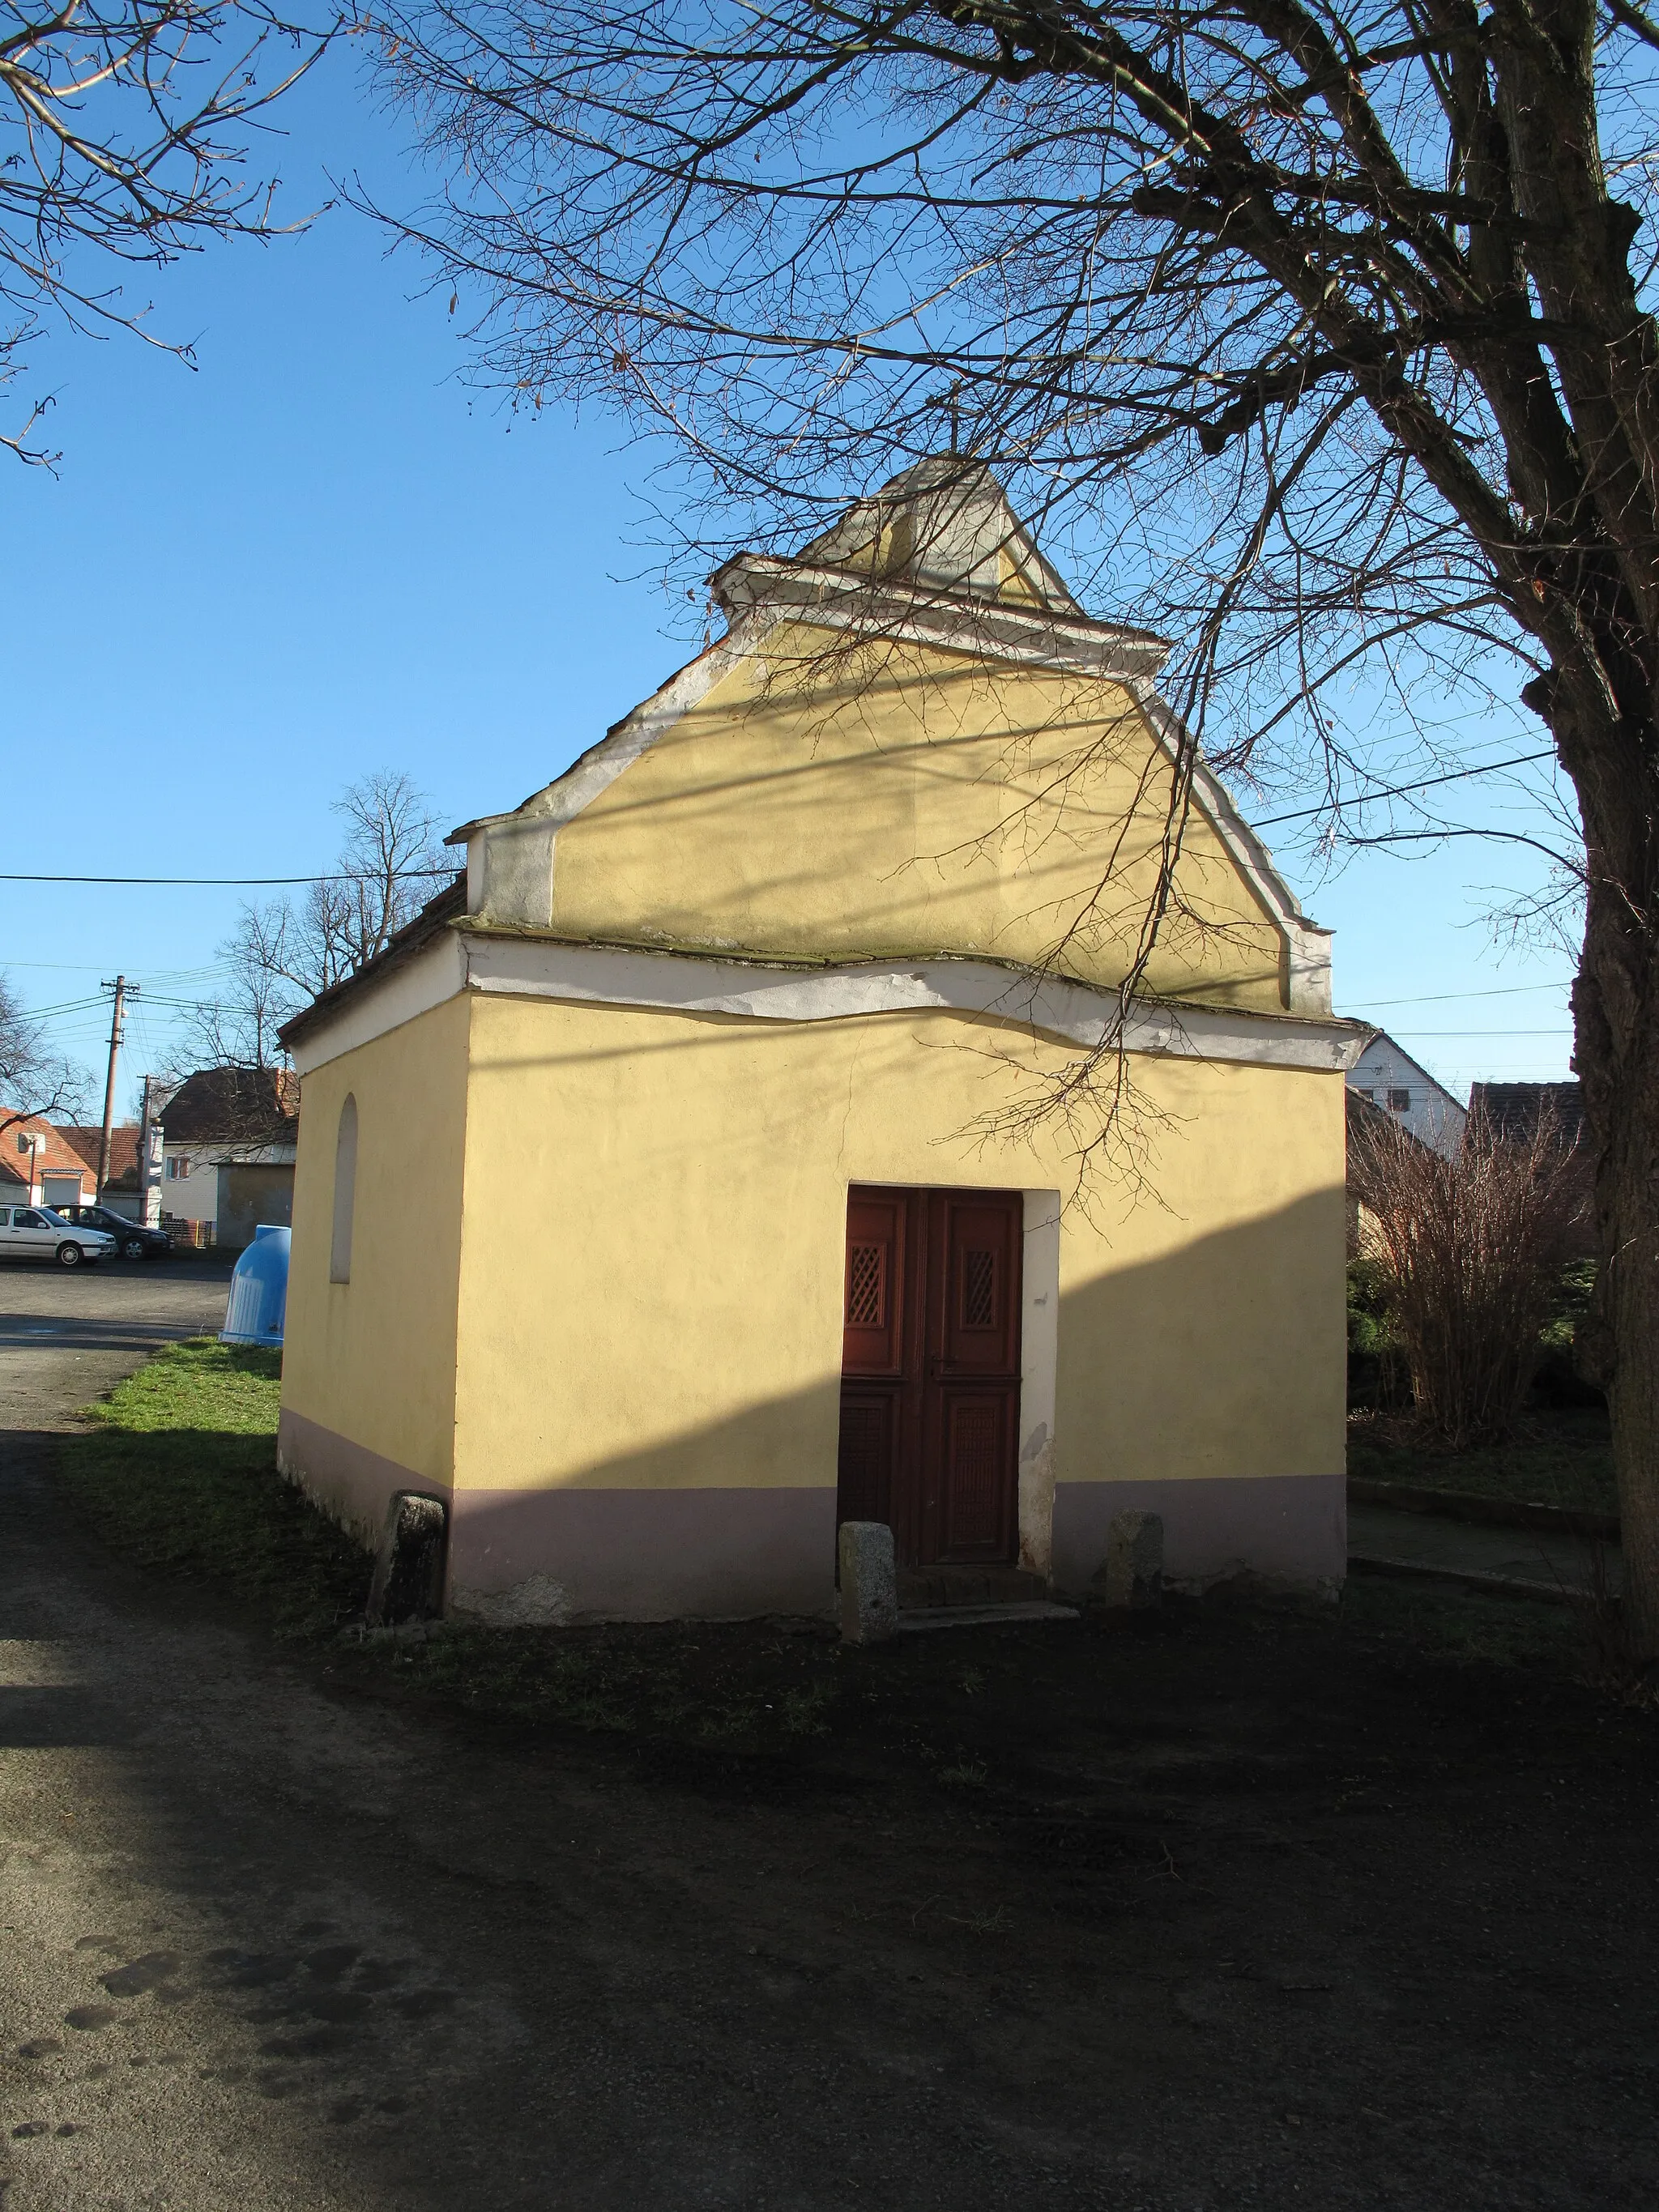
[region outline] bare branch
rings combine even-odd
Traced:
[[[28,1017],[9,980],[0,972],[0,1136],[19,1124],[38,1120],[78,1119],[84,1105],[86,1089],[85,1072],[50,1049],[42,1024]]]
[[[0,383],[16,374],[21,351],[51,319],[81,331],[120,327],[154,343],[144,305],[130,302],[111,264],[159,267],[219,236],[270,237],[288,228],[272,215],[276,182],[247,175],[247,138],[333,37],[341,19],[325,15],[308,28],[265,0],[88,0],[31,12],[18,0],[7,0],[0,44]],[[31,441],[46,402],[35,402],[22,428],[0,436],[20,459],[43,463],[53,458]]]
[[[194,1065],[269,1068],[282,1060],[278,1030],[299,1009],[373,960],[432,894],[434,877],[450,872],[435,836],[440,823],[429,802],[404,770],[377,769],[347,788],[333,805],[347,831],[333,871],[295,902],[287,898],[243,907],[235,932],[218,950],[231,978],[228,999],[195,1006],[186,1023],[186,1049]]]

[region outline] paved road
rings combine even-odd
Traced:
[[[76,1408],[105,1392],[168,1340],[212,1332],[223,1323],[229,1271],[222,1261],[180,1259],[171,1261],[104,1264],[72,1273],[48,1265],[0,1264],[0,1429],[10,1433],[38,1424],[52,1431],[66,1426]]]
[[[62,1523],[44,1470],[53,1433],[161,1341],[215,1328],[225,1310],[225,1270],[183,1263],[78,1275],[11,1268],[0,1274],[0,1484],[9,1540],[0,1553],[0,1904],[6,1960],[0,2066],[0,2170],[9,2167],[9,2207],[43,2212],[155,2206],[203,2212],[479,2205],[479,2132],[507,2129],[501,2090],[526,2058],[529,2025],[495,1978],[471,1914],[516,1889],[510,1849],[471,1848],[466,1806],[430,1777],[431,1743],[380,1712],[338,1709],[275,1652],[226,1626],[173,1618],[155,1589],[89,1559]],[[506,2154],[493,2160],[489,2203],[564,2202],[514,2186]],[[592,1811],[577,1808],[559,1824],[564,1847],[594,1849]]]

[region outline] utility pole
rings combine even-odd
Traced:
[[[113,982],[103,981],[99,988],[113,992],[113,1003],[103,1118],[98,1163],[97,1195],[100,1200],[109,1179],[118,1051],[123,1040],[123,1024],[127,996],[138,994],[139,986],[128,984],[124,975],[118,974]]]
[[[159,1226],[160,1200],[159,1158],[152,1159],[152,1153],[159,1151],[152,1134],[155,1120],[151,1102],[155,1079],[149,1073],[144,1076],[139,1151],[140,1219],[151,1227]]]

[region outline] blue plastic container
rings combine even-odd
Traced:
[[[219,1340],[231,1344],[282,1346],[283,1338],[291,1234],[288,1227],[269,1224],[256,1227],[254,1242],[241,1254],[232,1275],[225,1325]]]

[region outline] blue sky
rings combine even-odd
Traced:
[[[158,332],[195,343],[197,369],[127,338],[54,340],[36,349],[27,384],[57,393],[50,434],[64,454],[57,476],[0,459],[12,563],[8,593],[13,647],[5,717],[13,868],[84,873],[289,875],[325,866],[336,842],[329,802],[354,776],[387,763],[407,768],[451,823],[514,804],[557,771],[688,655],[643,544],[642,459],[605,416],[516,418],[465,387],[457,326],[367,221],[343,210],[270,246],[218,246],[143,284]],[[1490,886],[1527,881],[1532,865],[1517,848],[1459,842],[1432,855],[1363,854],[1328,877],[1286,829],[1266,834],[1316,919],[1335,927],[1338,1007],[1375,1016],[1460,1094],[1473,1077],[1559,1077],[1568,1073],[1567,963],[1560,956],[1498,957],[1480,918]],[[234,922],[237,891],[0,884],[0,962],[28,1005],[46,1010],[63,1049],[100,1065],[107,1013],[74,1006],[118,969],[145,985],[129,1031],[128,1073],[167,1065],[174,1000],[212,994],[216,946]],[[356,167],[386,185],[399,173],[392,133],[360,98],[345,55],[295,95],[277,159],[295,212],[328,198],[327,177]],[[1534,749],[1541,736],[1522,715],[1480,731],[1482,757]],[[1468,786],[1462,819],[1526,826],[1512,799]]]

